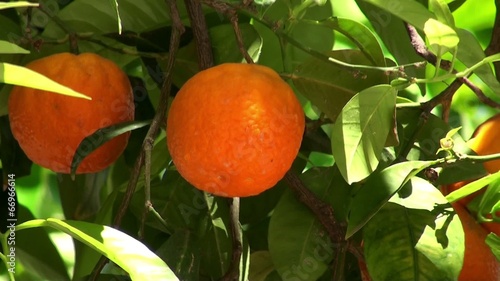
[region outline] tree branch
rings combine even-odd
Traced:
[[[416,28],[407,23],[405,23],[406,28],[409,35],[411,43],[415,50],[418,55],[419,55],[435,66],[437,62],[437,57],[427,49],[424,41],[416,29]],[[460,84],[464,84],[468,86],[476,95],[480,101],[494,108],[500,109],[500,104],[486,96],[482,90],[466,77],[459,77],[455,79],[460,81]],[[439,95],[425,103],[426,110],[431,110],[439,104],[443,104],[443,106],[449,106],[451,103],[451,99],[454,95],[449,92],[450,89],[446,89],[449,91],[444,95]],[[439,67],[445,70],[451,70],[451,62],[445,60],[441,60]],[[444,111],[448,111],[450,108],[444,108]],[[452,69],[452,73],[456,73],[458,72]],[[458,90],[459,87],[455,87],[452,89]],[[444,98],[450,99],[450,101],[445,101]]]
[[[210,39],[204,15],[201,4],[200,0],[184,0],[187,9],[196,45],[199,68],[201,70],[203,70],[213,66],[214,62]]]
[[[161,123],[162,125],[165,119],[172,82],[172,71],[175,61],[175,57],[180,44],[180,36],[185,30],[180,18],[175,0],[166,0],[167,4],[169,8],[173,26],[170,40],[169,55],[167,60],[166,69],[162,86],[159,104],[154,118],[148,131],[144,141],[139,155],[136,160],[133,171],[130,178],[125,195],[121,203],[113,223],[113,227],[118,228],[127,210],[135,190],[142,167],[144,163],[145,152],[148,147],[152,147],[152,144],[159,131]],[[107,261],[106,257],[101,257],[91,275],[90,280],[96,280]]]

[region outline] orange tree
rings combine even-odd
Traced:
[[[483,163],[500,158],[500,149],[475,150],[478,140],[468,142],[476,127],[497,112],[499,105],[500,18],[494,1],[395,0],[241,1],[210,0],[160,1],[43,0],[38,3],[0,2],[0,168],[2,172],[0,275],[7,280],[448,280],[499,280],[500,239],[485,229],[497,230],[500,188],[498,172],[484,169]],[[94,53],[114,66],[84,68],[84,64],[45,63],[42,67],[29,67],[32,61],[66,53]],[[109,98],[117,87],[133,93],[134,113],[128,111],[126,99]],[[196,73],[227,63],[240,63],[235,69],[209,72],[202,80]],[[88,173],[83,167],[97,158],[99,168]],[[240,73],[241,63],[255,63],[247,72]],[[64,171],[49,165],[54,154],[58,164]],[[105,111],[93,109],[102,97],[109,97],[98,107]],[[106,73],[112,68],[119,71],[109,77]],[[37,158],[30,152],[34,142]],[[109,111],[119,116],[110,120]],[[99,150],[106,159],[95,157]]]

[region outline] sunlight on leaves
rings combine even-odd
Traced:
[[[85,95],[81,94],[46,77],[38,73],[27,68],[7,63],[0,63],[0,82],[16,85],[34,88],[42,90],[49,91],[60,94],[69,96],[91,100],[91,98]]]
[[[446,53],[457,47],[459,42],[459,38],[456,32],[450,27],[434,19],[430,18],[431,19],[427,20],[424,26],[424,31],[429,41],[429,48],[439,57],[443,56]]]
[[[344,106],[333,127],[331,140],[332,150],[335,160],[344,178],[349,184],[363,180],[375,170],[379,162],[379,158],[386,141],[393,122],[397,91],[389,85],[378,85],[362,91],[357,94]]]

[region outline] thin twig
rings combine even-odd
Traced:
[[[173,26],[170,41],[169,52],[160,98],[159,104],[154,118],[148,131],[140,152],[137,158],[123,199],[113,222],[113,227],[118,228],[127,210],[136,187],[141,170],[144,163],[145,153],[145,149],[152,146],[152,144],[159,131],[160,127],[164,122],[168,105],[168,101],[170,93],[172,81],[172,72],[175,61],[175,57],[180,44],[180,36],[185,30],[180,18],[175,0],[166,0],[167,4],[169,8]],[[108,260],[102,256],[91,274],[90,280],[97,280],[99,274]]]
[[[239,268],[242,252],[242,232],[239,221],[240,197],[230,198],[230,221],[229,223],[231,231],[232,243],[233,248],[232,253],[231,263],[229,268],[225,275],[220,279],[223,281],[230,281],[239,280],[239,274],[240,276]]]
[[[236,12],[232,10],[232,14],[230,18],[231,23],[234,30],[237,41],[238,46],[241,53],[245,59],[247,63],[251,64],[255,62],[253,60],[250,56],[248,52],[245,48],[242,36],[241,31],[238,24],[238,16]]]

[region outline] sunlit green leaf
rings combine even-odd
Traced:
[[[346,238],[349,238],[362,228],[388,201],[401,187],[409,181],[411,177],[433,164],[429,161],[410,161],[395,164],[373,174],[368,178],[359,191],[353,195],[350,207],[349,219],[347,229]]]
[[[53,92],[74,97],[89,99],[90,100],[91,98],[85,95],[79,93],[65,86],[61,85],[42,75],[38,73],[27,68],[7,63],[0,63],[0,82],[39,89]]]
[[[425,23],[424,27],[424,31],[428,39],[429,43],[429,47],[438,57],[442,56],[453,49],[457,46],[459,42],[459,38],[454,30],[448,26],[436,20],[431,18]]]
[[[486,243],[491,249],[497,260],[500,261],[500,237],[493,233],[491,233],[487,236],[486,241]]]
[[[375,170],[379,162],[380,155],[387,139],[388,134],[392,126],[397,92],[394,88],[388,85],[379,85],[367,89],[360,92],[356,95],[344,106],[333,127],[331,139],[332,147],[332,151],[337,165],[345,180],[349,183],[357,182],[362,180]]]
[[[38,7],[39,4],[26,1],[16,1],[18,2],[6,3],[0,3],[0,10],[9,8],[26,7]]]
[[[160,259],[143,244],[124,233],[113,228],[81,221],[65,221],[49,218],[46,223],[52,227],[66,233],[102,254],[129,273],[132,280],[178,280],[174,273],[168,267],[163,260]]]
[[[452,192],[446,196],[446,199],[450,202],[454,202],[471,194],[483,188],[489,184],[493,181],[500,179],[500,173],[495,173],[482,178],[478,180],[472,182]]]
[[[22,48],[10,42],[2,40],[0,40],[0,54],[29,54],[29,51]]]
[[[457,280],[459,274],[461,270],[464,253],[464,235],[459,218],[453,214],[451,207],[436,188],[423,179],[415,177],[404,187],[405,191],[403,195],[396,194],[366,225],[363,229],[364,250],[368,269],[373,280],[393,280],[408,281],[425,279],[431,281]]]

